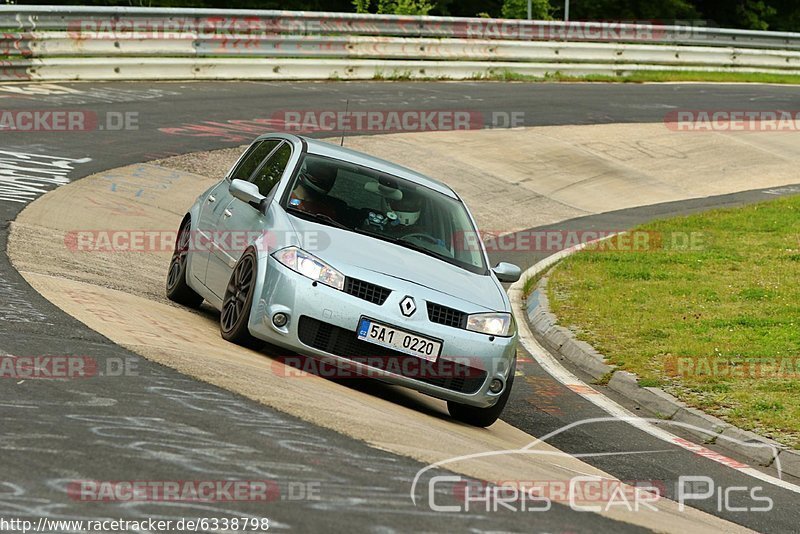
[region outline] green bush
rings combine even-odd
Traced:
[[[383,14],[410,15],[427,15],[435,6],[426,0],[377,0],[376,13]],[[353,5],[357,13],[371,13],[370,8],[373,3],[372,0],[353,0]]]
[[[502,18],[523,19],[527,19],[528,0],[504,0],[502,8]],[[552,13],[553,9],[548,0],[532,0],[532,18],[538,20],[548,20],[552,19]]]

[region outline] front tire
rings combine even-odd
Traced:
[[[257,258],[252,249],[248,249],[239,260],[235,266],[225,293],[220,319],[221,336],[226,340],[244,346],[252,348],[257,346],[261,343],[249,333],[248,326],[255,288],[257,272]]]
[[[182,224],[179,231],[167,276],[166,285],[166,294],[167,298],[177,303],[193,309],[199,308],[203,301],[203,297],[196,293],[186,282],[187,272],[187,264],[191,233],[191,221],[187,218]]]
[[[498,420],[504,409],[508,401],[513,385],[516,366],[516,359],[511,367],[505,390],[501,395],[495,405],[488,408],[480,408],[458,403],[451,401],[447,402],[448,410],[452,418],[456,420],[473,426],[485,428],[490,426]]]

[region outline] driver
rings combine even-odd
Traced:
[[[335,183],[337,175],[337,168],[320,161],[309,159],[305,165],[305,170],[301,171],[296,188],[292,191],[289,201],[289,206],[314,214],[323,214],[336,220],[338,214],[337,199],[328,196]]]
[[[443,240],[432,235],[429,227],[430,221],[428,217],[423,217],[423,213],[426,203],[423,195],[415,190],[407,189],[402,191],[402,199],[389,199],[388,204],[392,211],[387,213],[389,223],[386,228],[389,235],[399,239],[415,237],[417,241],[421,240],[446,250],[446,245]]]
[[[388,202],[390,210],[387,214],[389,221],[386,227],[389,234],[398,238],[413,234],[427,234],[429,233],[421,220],[424,202],[423,196],[416,191],[408,189],[409,190],[402,190],[402,198],[398,199],[389,199]]]
[[[389,200],[389,204],[392,210],[397,217],[397,223],[393,226],[412,227],[416,225],[420,219],[422,207],[422,198],[417,192],[409,190],[404,190],[401,200]],[[404,229],[411,230],[409,227]]]

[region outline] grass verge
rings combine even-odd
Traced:
[[[689,404],[736,425],[800,449],[800,195],[749,206],[654,222],[634,230],[632,242],[640,245],[581,252],[562,262],[551,274],[548,290],[551,306],[560,323],[575,330],[579,338],[589,342],[621,368],[638,374],[644,384],[662,387]]]
[[[543,77],[539,77],[519,74],[509,71],[500,72],[491,76],[479,77],[481,79],[503,81],[516,81],[599,82],[634,83],[661,82],[703,82],[726,83],[763,83],[786,84],[800,84],[800,75],[732,72],[678,71],[645,71],[631,74],[615,76],[611,75],[591,75],[581,76],[566,74],[558,72],[550,73]]]

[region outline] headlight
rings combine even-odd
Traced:
[[[273,257],[278,261],[287,267],[311,279],[343,291],[345,278],[343,274],[315,256],[295,246],[290,246],[274,253]]]
[[[505,313],[481,313],[468,316],[467,326],[467,330],[473,331],[485,334],[505,337],[513,335],[515,329],[515,325],[511,314]]]

